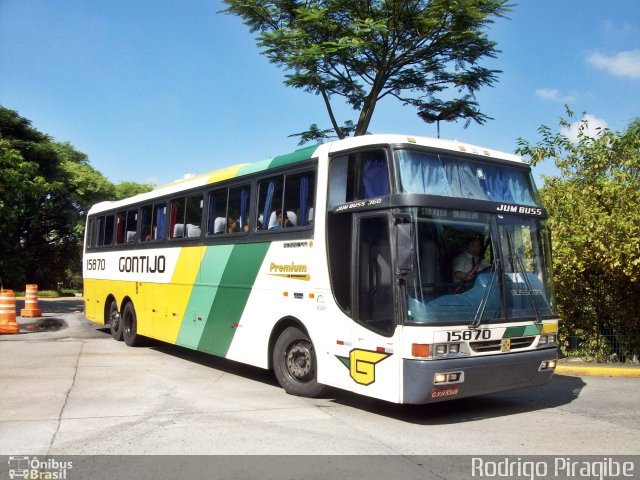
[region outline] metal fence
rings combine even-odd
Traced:
[[[640,364],[640,345],[637,332],[631,335],[617,334],[608,335],[595,333],[596,334],[571,334],[560,337],[560,350],[562,355],[566,357],[579,357],[586,361],[593,361],[601,363],[629,363]]]

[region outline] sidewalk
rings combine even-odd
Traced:
[[[556,374],[574,376],[590,376],[613,377],[640,378],[640,365],[621,363],[610,363],[610,364],[590,362],[586,362],[579,359],[567,358],[559,359],[556,369]]]

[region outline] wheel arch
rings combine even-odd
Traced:
[[[103,325],[109,325],[110,320],[109,317],[109,312],[110,304],[115,301],[117,307],[118,305],[117,301],[115,297],[112,293],[109,293],[106,298],[104,303],[103,316]]]
[[[289,327],[296,327],[303,331],[308,337],[309,334],[307,329],[301,320],[292,316],[288,316],[282,318],[276,323],[271,332],[269,339],[267,355],[268,353],[268,369],[273,371],[273,352],[277,341],[281,334]]]
[[[131,303],[135,310],[135,305],[132,299],[132,298],[127,295],[122,298],[119,311],[122,313],[127,304]]]

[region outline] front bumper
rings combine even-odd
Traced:
[[[405,359],[403,366],[403,403],[414,404],[423,404],[496,392],[512,389],[547,384],[553,376],[554,369],[540,370],[542,361],[557,360],[558,356],[556,347],[540,350],[487,356],[437,360],[417,360]],[[455,384],[434,385],[434,377],[436,373],[447,373],[449,372],[464,372],[464,382]],[[450,388],[446,395],[434,395],[434,388]]]

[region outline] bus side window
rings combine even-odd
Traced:
[[[184,221],[185,199],[184,197],[172,200],[170,204],[170,223],[169,234],[171,239],[184,237]]]
[[[165,240],[165,232],[166,218],[167,208],[165,203],[160,203],[153,206],[153,220],[151,234],[151,239],[156,240]]]
[[[199,238],[201,235],[201,229],[203,202],[203,196],[199,194],[186,197],[182,197],[171,201],[170,238]]]
[[[228,219],[226,233],[249,232],[248,213],[249,207],[250,187],[246,185],[240,187],[230,188],[229,193],[227,219]]]
[[[123,211],[116,214],[116,243],[121,244],[125,242],[126,215],[126,212]]]
[[[86,242],[85,248],[86,247],[93,247],[94,245],[94,237],[95,239],[94,230],[95,226],[94,225],[94,218],[89,218],[87,227]]]
[[[203,207],[203,196],[199,194],[200,195],[193,195],[186,198],[184,236],[190,238],[199,238],[201,234],[202,213]]]
[[[140,238],[141,242],[144,242],[152,240],[152,215],[153,207],[150,205],[146,205],[140,208],[140,223],[141,221],[140,230]]]
[[[315,172],[312,171],[299,174],[286,176],[285,190],[284,211],[286,212],[290,226],[302,226],[309,225],[313,218],[313,208],[315,196]]]
[[[113,242],[113,224],[115,220],[115,215],[105,215],[107,216],[101,217],[103,230],[101,232],[99,245],[102,246],[111,245]]]
[[[279,176],[264,180],[259,183],[258,221],[257,230],[267,230],[277,228],[277,212],[282,210],[283,177]]]
[[[390,187],[387,158],[384,150],[370,150],[333,158],[331,162],[329,176],[329,193],[328,208],[332,209],[344,203],[386,195],[390,193]]]
[[[217,190],[209,193],[208,215],[207,230],[207,235],[215,235],[224,233],[226,225],[227,192],[226,187],[223,189]]]
[[[131,243],[136,241],[137,229],[138,213],[137,209],[127,211],[126,219],[125,238],[125,243]]]

